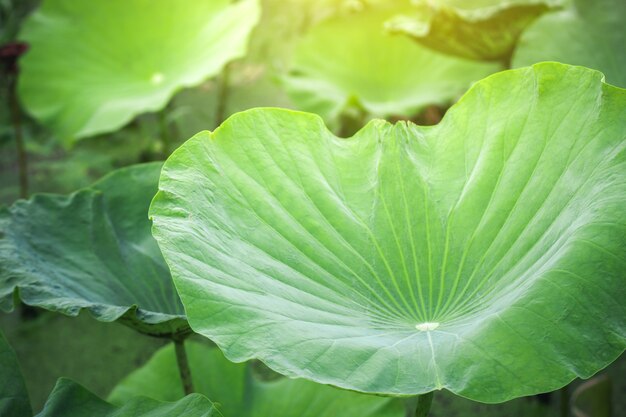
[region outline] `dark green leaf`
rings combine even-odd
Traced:
[[[172,283],[170,274],[157,245],[151,235],[147,211],[151,200],[156,191],[161,163],[151,163],[118,170],[88,188],[67,196],[44,194],[36,195],[27,201],[21,200],[9,208],[0,210],[0,264],[0,307],[6,311],[12,310],[12,294],[17,287],[23,303],[74,316],[83,308],[89,310],[98,320],[109,321],[120,320],[138,330],[152,334],[167,334],[186,330],[187,326],[182,306]]]
[[[15,353],[8,343],[1,331],[0,333],[0,416],[5,417],[18,417],[31,416],[32,412],[27,390],[21,373],[17,357]]]
[[[114,406],[104,401],[71,380],[61,378],[58,382],[41,412],[36,417],[184,417],[221,417],[221,415],[207,398],[198,394],[192,394],[174,403],[164,403],[146,398],[134,398],[121,407]]]

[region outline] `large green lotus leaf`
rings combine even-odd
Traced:
[[[513,58],[513,66],[518,67],[532,64],[542,61],[557,61],[565,63],[584,66],[602,71],[605,75],[608,82],[621,87],[626,87],[626,30],[624,30],[624,18],[626,14],[626,2],[622,0],[574,0],[571,7],[563,11],[544,15],[528,28],[521,36]]]
[[[127,403],[120,407],[112,405],[104,401],[71,380],[61,378],[58,382],[41,412],[36,417],[176,417],[180,416],[189,417],[221,417],[221,414],[207,398],[199,394],[192,394],[175,402],[165,403],[147,398],[135,398]]]
[[[152,204],[153,231],[169,265],[192,328],[216,342],[233,362],[257,357],[279,373],[360,391],[390,394],[419,394],[442,388],[481,402],[498,402],[524,395],[556,389],[578,376],[588,377],[615,359],[626,348],[626,218],[626,91],[602,83],[602,74],[585,68],[551,63],[496,74],[476,84],[445,116],[439,125],[429,127],[373,121],[352,138],[340,139],[331,134],[318,116],[285,110],[263,109],[236,114],[213,133],[200,133],[177,150],[164,165],[158,193]]]
[[[411,13],[400,15],[388,21],[386,27],[392,31],[406,34],[418,42],[435,50],[469,59],[499,61],[504,62],[508,61],[518,38],[524,29],[540,15],[560,4],[562,0],[413,0],[414,9]]]
[[[150,231],[151,226],[148,216],[148,207],[156,191],[161,163],[151,163],[118,170],[88,188],[68,196],[43,194],[19,201],[9,208],[0,210],[0,307],[9,312],[13,307],[12,293],[17,288],[24,303],[74,316],[82,309],[88,309],[98,320],[107,321],[119,320],[141,331],[152,334],[174,333],[188,329],[183,308],[173,285],[168,268]]]
[[[0,416],[7,417],[22,417],[32,415],[31,405],[15,352],[11,348],[2,332],[0,332]]]
[[[197,85],[203,80],[218,74],[226,63],[245,54],[248,37],[260,14],[258,0],[245,0],[232,4],[231,0],[190,0],[182,2],[175,0],[96,0],[89,1],[58,0],[44,0],[42,7],[26,22],[20,37],[31,45],[30,52],[22,59],[19,92],[25,108],[37,119],[51,128],[64,139],[68,140],[116,130],[140,113],[162,109],[174,92],[182,87]]]
[[[364,395],[306,381],[283,378],[272,381],[263,381],[253,375],[251,368],[245,364],[237,364],[227,361],[220,350],[197,342],[186,342],[186,348],[196,391],[212,399],[225,417],[403,417],[405,410],[402,402],[388,398]],[[109,398],[113,404],[123,404],[137,396],[145,396],[163,401],[177,401],[183,394],[173,344],[159,350],[146,365],[128,376],[114,389]]]
[[[313,28],[296,46],[290,75],[283,80],[291,99],[298,109],[320,114],[333,128],[342,114],[355,108],[376,117],[401,116],[405,117],[412,116],[428,105],[445,104],[456,99],[475,81],[498,70],[498,66],[493,64],[472,62],[439,54],[402,37],[390,35],[383,30],[383,23],[391,11],[383,8],[370,8],[362,12],[331,19]]]

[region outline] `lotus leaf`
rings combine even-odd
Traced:
[[[499,69],[495,64],[473,62],[439,54],[402,37],[389,35],[383,29],[383,23],[390,12],[387,8],[370,8],[363,11],[330,19],[315,27],[296,45],[290,75],[283,79],[287,92],[298,109],[320,114],[331,127],[335,128],[341,116],[353,112],[384,118],[390,116],[411,117],[429,105],[445,105],[455,100],[475,81]]]
[[[196,342],[187,342],[186,346],[197,392],[203,394],[212,399],[225,417],[404,417],[405,410],[402,403],[392,399],[355,393],[313,383],[308,381],[283,378],[277,380],[265,381],[253,374],[250,364],[235,364],[226,360],[219,349]],[[137,396],[145,396],[163,401],[175,401],[183,397],[173,346],[169,345],[159,350],[146,365],[128,376],[113,391],[108,400],[115,404],[122,404]]]
[[[78,384],[69,379],[60,378],[41,412],[36,417],[162,417],[182,416],[187,417],[221,417],[221,415],[207,398],[198,394],[192,394],[176,402],[170,403],[164,403],[146,398],[136,398],[121,407],[114,406],[104,401]]]
[[[387,22],[386,27],[392,31],[406,34],[418,42],[435,50],[470,59],[508,62],[516,42],[523,30],[539,16],[547,11],[560,5],[560,0],[414,0],[414,9],[411,13],[399,15]]]
[[[153,232],[166,258],[193,330],[216,342],[231,361],[258,358],[279,373],[364,392],[403,395],[421,394],[444,388],[469,399],[491,403],[559,388],[578,376],[587,378],[614,360],[626,348],[626,212],[626,91],[603,83],[603,74],[586,68],[548,63],[493,75],[481,81],[447,112],[440,124],[428,127],[375,120],[348,140],[331,135],[318,116],[285,110],[261,109],[236,114],[215,131],[198,134],[176,151],[163,166],[158,193],[152,204]]]
[[[65,141],[117,130],[138,114],[162,109],[173,94],[181,88],[197,85],[205,79],[217,75],[226,63],[245,54],[249,34],[259,18],[260,11],[257,0],[245,0],[235,3],[228,0],[190,0],[183,2],[175,0],[45,0],[41,8],[26,22],[20,36],[31,45],[29,53],[22,59],[19,92],[25,108],[38,120],[51,128]]]
[[[557,61],[569,64],[580,65],[599,70],[604,73],[609,83],[626,88],[626,30],[624,30],[624,18],[626,14],[626,3],[622,0],[574,0],[571,7],[559,12],[546,14],[533,23],[521,36],[513,58],[513,66],[523,66],[542,61]]]
[[[118,170],[89,187],[68,196],[44,194],[36,195],[29,200],[18,201],[11,207],[0,211],[0,305],[4,311],[11,311],[13,293],[17,288],[23,303],[74,316],[83,308],[89,310],[98,320],[109,321],[119,320],[140,331],[157,335],[174,333],[188,330],[182,305],[174,288],[168,268],[150,231],[151,224],[147,216],[150,202],[156,191],[161,163],[151,163]]]
[[[8,343],[1,331],[0,333],[0,415],[4,417],[22,417],[32,415],[30,402],[24,381],[22,376],[17,358],[15,353]]]

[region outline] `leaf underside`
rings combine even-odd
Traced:
[[[2,332],[0,332],[0,415],[4,417],[17,417],[32,416],[32,411],[27,391],[20,369],[17,357],[14,351],[10,346]]]
[[[387,22],[387,28],[395,32],[403,33],[419,43],[435,50],[469,59],[506,62],[510,57],[516,42],[523,30],[539,16],[560,4],[560,0],[479,0],[469,1],[446,0],[435,3],[427,1],[415,2],[415,10],[411,13],[397,16]]]
[[[329,133],[318,116],[276,109],[253,110],[235,115],[213,133],[201,133],[187,142],[167,161],[162,172],[159,191],[152,204],[153,232],[168,262],[193,329],[215,341],[232,361],[258,358],[278,372],[364,392],[411,395],[444,388],[476,401],[495,402],[558,388],[577,376],[588,377],[615,359],[625,349],[626,322],[624,274],[626,176],[625,172],[626,92],[602,83],[602,73],[554,63],[498,73],[476,84],[446,115],[439,125],[429,127],[373,121],[351,139],[340,139]]]

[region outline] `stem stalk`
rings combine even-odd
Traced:
[[[430,392],[419,396],[415,413],[415,417],[427,417],[431,407],[434,393],[432,391]]]
[[[182,384],[185,395],[188,395],[194,392],[194,390],[191,373],[189,366],[188,359],[184,344],[184,338],[175,338],[174,341],[176,357]]]

